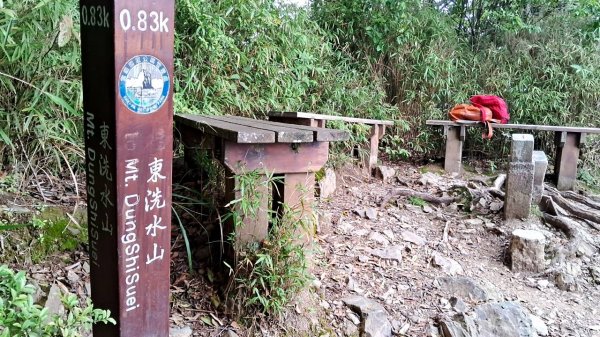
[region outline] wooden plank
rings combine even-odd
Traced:
[[[108,309],[116,324],[94,324],[93,337],[128,337],[169,336],[170,304],[171,201],[173,142],[173,66],[175,17],[174,0],[153,1],[141,0],[79,0],[79,16],[80,21],[86,165],[87,218],[91,297],[95,308]]]
[[[382,120],[368,119],[349,117],[329,115],[325,115],[313,113],[299,112],[270,112],[267,116],[290,118],[306,119],[325,120],[338,120],[347,122],[360,123],[371,125],[394,125],[394,121]]]
[[[224,234],[235,233],[235,251],[240,251],[245,248],[248,243],[259,243],[267,238],[269,225],[269,194],[268,177],[265,175],[259,175],[255,187],[254,194],[258,199],[256,206],[249,210],[249,214],[244,214],[240,203],[234,203],[229,210],[236,212],[240,217],[240,222],[237,226],[233,221],[233,217],[229,217],[226,221],[226,230]],[[231,202],[235,200],[239,200],[242,196],[239,185],[239,177],[229,170],[226,170],[227,178],[225,181],[225,197],[227,201]]]
[[[314,141],[314,135],[313,131],[302,130],[294,127],[289,124],[281,124],[284,126],[270,125],[267,121],[263,121],[249,118],[234,116],[205,116],[208,118],[215,120],[252,128],[259,130],[264,130],[274,132],[276,136],[276,142],[281,143],[305,143]]]
[[[544,131],[574,132],[585,133],[600,134],[600,128],[579,127],[559,126],[538,125],[522,124],[497,124],[493,123],[493,128],[498,129],[519,129],[523,130]],[[480,123],[475,121],[467,123],[457,123],[452,121],[444,120],[427,120],[425,125],[433,125],[466,126],[474,126],[481,125]]]
[[[205,133],[217,136],[224,139],[238,143],[248,144],[257,143],[275,143],[276,139],[276,134],[272,131],[250,127],[211,118],[207,116],[193,115],[175,115],[175,121],[193,128]]]
[[[236,173],[246,172],[254,170],[266,170],[270,173],[278,174],[281,173],[297,173],[316,172],[325,164],[328,158],[329,142],[316,142],[296,144],[277,143],[273,144],[238,144],[231,142],[225,141],[223,145],[223,162],[229,169]]]
[[[306,131],[313,132],[315,141],[343,141],[348,140],[350,136],[348,132],[343,130],[333,129],[328,129],[321,127],[316,127],[303,125],[293,124],[283,122],[267,121],[259,120],[260,122],[277,127],[291,128]],[[242,118],[244,117],[228,116],[230,118]]]

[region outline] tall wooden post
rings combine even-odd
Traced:
[[[95,337],[164,337],[169,335],[169,286],[171,203],[173,51],[174,45],[174,0],[80,0],[84,103],[90,267],[92,299],[96,307],[110,310],[118,325],[96,324],[93,331]]]

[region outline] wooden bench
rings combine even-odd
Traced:
[[[388,126],[394,125],[393,121],[366,119],[340,116],[324,115],[312,113],[300,112],[272,112],[268,114],[269,120],[293,124],[325,128],[327,120],[334,120],[353,123],[359,123],[371,125],[370,143],[367,167],[370,173],[376,163],[377,163],[379,140],[385,135],[385,127]]]
[[[538,131],[550,131],[555,133],[556,154],[555,157],[555,171],[557,188],[560,190],[569,190],[574,188],[577,176],[577,163],[581,145],[585,143],[586,134],[600,134],[600,128],[576,127],[553,126],[518,124],[493,124],[494,129],[512,129]],[[427,120],[426,125],[443,126],[444,130],[444,137],[446,140],[445,159],[445,163],[444,167],[447,172],[460,172],[462,168],[462,149],[466,133],[466,127],[473,126],[482,126],[479,122],[463,124],[445,120]]]
[[[329,142],[347,140],[350,135],[344,131],[258,120],[234,116],[175,115],[174,120],[183,140],[186,157],[195,149],[210,150],[224,165],[229,179],[226,179],[226,198],[230,201],[238,199],[240,195],[234,179],[235,175],[257,170],[260,174],[260,179],[263,183],[268,179],[267,174],[273,174],[281,178],[273,192],[273,210],[269,210],[268,194],[269,190],[262,183],[260,206],[254,219],[245,221],[245,227],[237,229],[236,235],[240,244],[259,241],[267,238],[269,218],[269,211],[278,211],[278,207],[283,203],[293,208],[301,207],[303,215],[312,215],[311,202],[314,196],[315,173],[323,167],[328,158]]]

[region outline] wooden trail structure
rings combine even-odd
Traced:
[[[574,188],[577,176],[577,163],[581,146],[585,143],[586,134],[600,134],[600,128],[574,127],[538,125],[516,124],[492,124],[495,129],[508,129],[542,131],[550,131],[555,133],[556,152],[555,159],[555,169],[556,183],[559,190],[570,190]],[[443,126],[444,130],[444,138],[446,139],[445,156],[445,163],[444,167],[447,172],[461,172],[462,168],[462,149],[466,134],[466,127],[481,125],[477,122],[469,123],[458,123],[446,120],[428,120],[425,125]]]
[[[315,127],[325,128],[327,121],[331,121],[335,120],[350,123],[359,123],[369,125],[371,126],[371,132],[369,138],[368,158],[366,158],[366,168],[370,174],[377,163],[379,142],[384,137],[386,126],[393,126],[395,122],[387,120],[379,120],[330,115],[326,115],[304,112],[270,112],[268,115],[271,121],[288,123],[300,125],[305,125]]]
[[[164,337],[169,335],[169,287],[171,208],[173,56],[174,50],[174,0],[149,1],[139,0],[80,0],[81,39],[84,104],[91,293],[95,307],[110,310],[118,324],[96,324],[93,328],[93,337]]]
[[[315,172],[321,169],[328,159],[329,142],[347,140],[350,135],[345,131],[266,121],[233,116],[175,115],[176,127],[181,134],[184,145],[186,163],[193,164],[195,154],[199,151],[206,151],[225,165],[227,177],[226,182],[226,201],[233,201],[240,197],[235,176],[256,170],[260,175],[259,180],[264,183],[268,180],[267,173],[279,177],[273,190],[273,209],[269,209],[268,187],[264,184],[260,184],[262,197],[254,219],[245,219],[243,227],[236,229],[236,243],[241,244],[252,242],[259,242],[267,237],[270,211],[281,212],[279,208],[283,203],[298,211],[302,219],[310,218],[312,214],[312,203],[314,196]]]

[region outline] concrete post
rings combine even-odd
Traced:
[[[562,191],[565,190],[572,190],[574,189],[577,177],[577,165],[580,149],[582,145],[585,142],[586,134],[577,132],[561,132],[557,131],[555,134],[556,153],[555,160],[555,172],[557,189]]]
[[[465,126],[444,126],[444,136],[446,140],[445,161],[444,168],[446,172],[453,173],[462,173],[462,151],[466,133]]]
[[[548,159],[546,155],[543,151],[533,151],[534,173],[534,184],[532,202],[537,205],[540,201],[543,193],[544,187],[544,181],[547,168],[548,164]]]
[[[532,135],[524,134],[513,134],[511,148],[511,161],[509,165],[504,211],[505,219],[520,218],[528,218],[530,210],[533,192],[534,171],[533,154],[533,150],[534,140]]]

